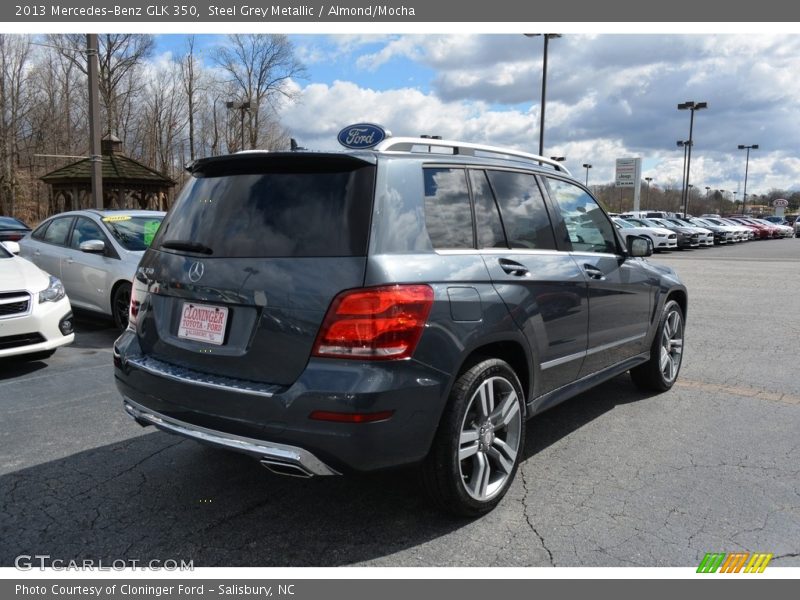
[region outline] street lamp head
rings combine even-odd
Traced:
[[[559,162],[561,162],[566,160],[566,157],[564,156],[551,156],[550,159]]]
[[[759,147],[759,145],[757,144],[755,144],[750,147],[753,149],[758,149]]]
[[[225,106],[226,104],[226,108],[230,109],[234,108],[234,104],[236,104],[232,101],[226,101]]]
[[[644,178],[648,183],[651,182],[653,179],[653,177],[646,177]]]
[[[708,108],[708,102],[702,102],[686,101],[686,102],[678,104],[677,107],[680,110],[699,110]]]
[[[738,149],[744,149],[746,148],[745,145],[739,144],[738,147]]]
[[[592,168],[592,164],[586,163],[585,162],[582,166],[587,169],[588,169]]]

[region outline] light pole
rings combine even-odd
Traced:
[[[543,56],[542,79],[540,121],[539,140],[539,150],[538,155],[544,156],[544,128],[545,118],[546,96],[547,67],[548,63],[548,54],[549,40],[555,38],[561,37],[561,34],[546,33],[548,34],[525,34],[528,38],[543,35],[544,39]]]
[[[87,34],[87,51],[89,98],[89,118],[91,161],[91,191],[94,207],[100,210],[104,209],[104,201],[102,171],[102,158],[100,128],[100,110],[98,77],[99,61],[98,41],[97,34]]]
[[[686,203],[684,207],[684,218],[688,217],[687,216],[689,198],[691,194],[691,192],[694,186],[693,184],[688,184],[687,187],[687,198]]]
[[[678,110],[691,110],[690,123],[688,155],[686,167],[686,175],[685,182],[688,187],[690,179],[690,173],[691,157],[693,142],[693,128],[694,114],[696,110],[700,110],[708,108],[707,102],[687,101],[677,105]],[[688,190],[685,186],[684,191],[684,217],[686,217],[688,197]]]
[[[683,203],[683,195],[686,187],[687,179],[686,181],[687,175],[686,171],[687,163],[687,159],[688,149],[692,143],[688,140],[677,140],[677,146],[684,148],[684,158],[682,174],[681,203]]]
[[[751,149],[755,150],[759,148],[758,144],[754,144],[752,145],[738,145],[738,149],[746,149],[747,153],[746,158],[746,166],[744,186],[743,195],[743,199],[742,214],[745,215],[745,209],[747,194],[747,185],[749,162],[749,154]]]
[[[649,208],[650,207],[649,202],[649,194],[650,184],[653,179],[652,177],[645,177],[645,180],[647,184],[646,190],[646,194],[645,203],[648,207]]]
[[[705,186],[706,194],[706,201],[708,201],[709,192],[711,188],[709,187],[711,186]]]
[[[591,169],[593,165],[589,163],[585,163],[581,166],[586,169],[585,185],[588,189],[589,168],[590,169]]]
[[[245,150],[245,141],[244,118],[245,111],[250,111],[250,101],[244,101],[240,103],[236,103],[232,101],[227,101],[225,106],[229,109],[234,110],[240,110],[241,128],[241,150]]]
[[[734,211],[736,211],[736,196],[738,192],[739,191],[732,191],[733,204],[734,206]],[[744,214],[743,212],[742,214]]]

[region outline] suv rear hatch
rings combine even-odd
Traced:
[[[141,263],[136,279],[147,281],[150,292],[135,325],[141,348],[146,356],[211,375],[289,386],[305,368],[322,320],[332,299],[342,290],[363,286],[376,166],[374,158],[322,153],[248,153],[200,160],[191,169],[192,177],[173,206]],[[144,299],[137,297],[141,283],[135,283],[134,301]]]

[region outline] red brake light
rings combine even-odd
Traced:
[[[132,283],[132,285],[128,319],[128,328],[135,330],[138,316],[144,295],[144,290],[140,289],[137,289],[137,283],[135,277]]]
[[[391,410],[369,413],[347,413],[315,410],[309,415],[309,419],[343,423],[369,423],[383,421],[390,419],[395,412]]]
[[[374,360],[407,358],[412,355],[421,336],[433,303],[433,291],[428,285],[395,285],[352,290],[341,293],[332,301],[319,332],[312,352],[314,356]]]

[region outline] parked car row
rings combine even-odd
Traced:
[[[74,307],[113,318],[115,324],[121,330],[127,326],[132,280],[141,257],[155,235],[165,214],[159,211],[80,210],[62,213],[45,220],[20,242],[20,254],[47,272],[60,278]]]
[[[614,222],[622,236],[637,235],[647,237],[652,242],[655,251],[689,248],[695,248],[736,243],[757,239],[775,239],[794,236],[796,230],[788,226],[753,217],[741,216],[721,217],[717,215],[704,215],[700,217],[681,216],[655,217],[643,217],[640,213],[624,213],[614,217]],[[673,237],[665,236],[665,233],[672,233]]]
[[[33,230],[15,219],[0,216],[0,357],[19,356],[28,359],[41,359],[52,355],[58,347],[73,342],[72,306],[111,318],[120,330],[127,328],[132,280],[141,257],[157,232],[165,213],[157,211],[106,211],[86,210],[65,212],[45,220]]]

